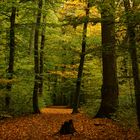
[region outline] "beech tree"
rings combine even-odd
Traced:
[[[39,94],[41,95],[43,92],[43,75],[44,61],[44,54],[45,40],[45,34],[46,28],[45,30],[46,26],[45,23],[46,25],[46,15],[44,15],[43,18],[43,23],[44,25],[42,29],[41,38],[40,54],[40,59],[39,63],[40,61],[39,66],[39,75],[40,79],[39,84]]]
[[[38,3],[38,11],[36,21],[35,33],[34,42],[34,73],[35,71],[34,84],[33,99],[33,107],[34,113],[40,113],[40,111],[38,105],[38,101],[39,85],[39,78],[40,80],[39,73],[39,46],[38,48],[39,44],[39,28],[41,21],[41,13],[43,1],[41,0],[39,0]]]
[[[96,117],[110,117],[110,115],[116,111],[118,104],[118,93],[119,95],[118,86],[117,76],[116,67],[116,63],[115,48],[116,44],[115,39],[115,19],[114,15],[115,11],[115,0],[104,0],[103,3],[100,3],[101,13],[101,25],[102,43],[102,65],[103,71],[102,75],[103,77],[103,81],[101,91],[101,104],[99,109],[96,115]]]
[[[72,113],[78,113],[79,102],[80,98],[80,89],[82,77],[84,63],[86,50],[86,44],[87,28],[88,24],[89,12],[90,4],[87,0],[86,14],[86,18],[85,22],[83,26],[82,42],[82,49],[80,57],[80,63],[78,68],[78,72],[76,84],[76,90],[74,96],[73,105],[73,109]]]

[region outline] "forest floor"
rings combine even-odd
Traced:
[[[120,126],[117,122],[107,119],[93,119],[87,116],[83,113],[81,113],[73,115],[71,113],[71,109],[61,108],[46,108],[41,111],[43,113],[39,114],[34,114],[20,117],[5,119],[7,120],[1,120],[0,123],[0,140],[140,140],[140,133],[136,132],[131,129],[127,129],[124,127]],[[70,119],[71,119],[73,120],[74,126],[77,132],[73,135],[55,135],[60,129],[61,126],[64,122],[65,121]]]

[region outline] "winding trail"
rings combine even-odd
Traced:
[[[34,114],[20,117],[3,120],[0,121],[0,140],[71,140],[122,140],[140,140],[140,135],[136,134],[132,129],[128,130],[122,127],[115,122],[111,120],[107,119],[93,119],[89,117],[82,113],[81,113],[74,115],[71,114],[71,109],[60,107],[61,108],[53,107],[49,107],[51,108],[46,108],[41,110],[42,114]],[[73,135],[66,135],[62,136],[58,135],[53,135],[57,132],[58,132],[63,122],[70,119],[72,119],[74,123],[74,126],[78,133]]]

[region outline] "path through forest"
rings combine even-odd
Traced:
[[[124,128],[119,125],[118,124],[118,123],[108,119],[93,119],[89,117],[82,113],[74,115],[71,115],[71,109],[63,108],[46,108],[41,111],[43,113],[39,114],[36,114],[19,117],[15,118],[11,118],[6,120],[1,120],[0,123],[0,140],[71,140],[122,140],[139,140],[140,136],[130,129],[129,130]],[[59,131],[60,128],[64,121],[68,120],[72,119],[74,123],[75,130],[76,128],[77,133],[72,136],[73,135],[66,135],[62,136],[58,135],[54,135],[55,133]]]

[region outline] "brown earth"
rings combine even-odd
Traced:
[[[131,129],[127,129],[121,126],[116,122],[108,119],[93,119],[87,116],[83,113],[81,113],[74,115],[71,114],[71,109],[60,107],[62,108],[58,108],[50,107],[52,108],[47,108],[43,109],[41,114],[36,114],[30,115],[14,118],[10,118],[5,120],[1,120],[0,123],[0,140],[140,140],[140,134],[137,133]],[[62,124],[69,119],[72,119],[74,123],[74,126],[77,132],[73,135],[63,135],[55,134],[59,131]]]

